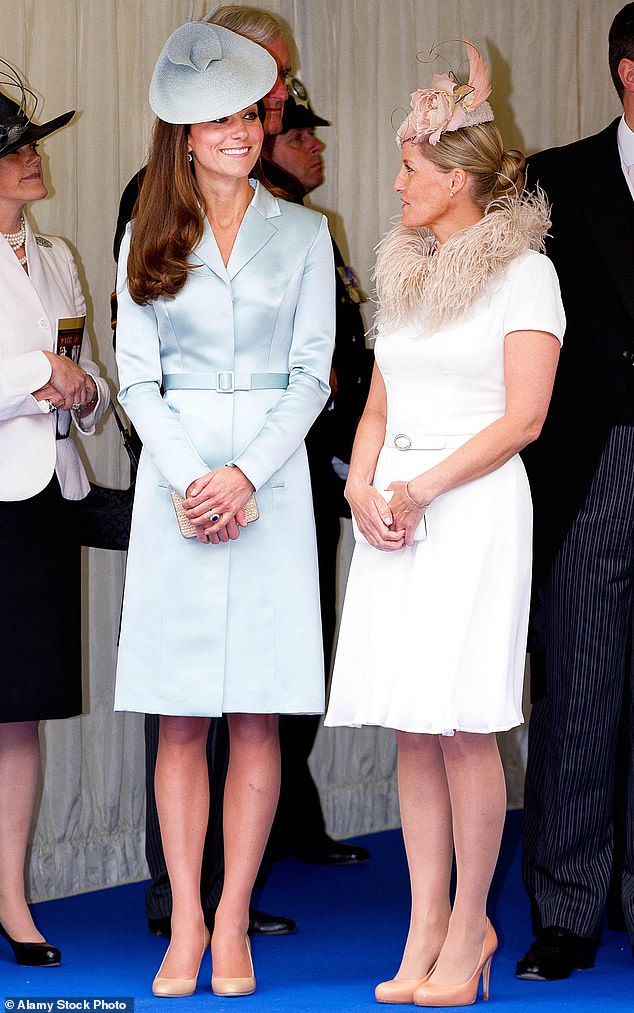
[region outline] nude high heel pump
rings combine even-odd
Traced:
[[[251,975],[243,977],[220,977],[212,974],[211,985],[213,993],[218,996],[246,996],[254,993],[256,989],[256,981],[254,972],[249,938],[246,936],[245,941],[251,968]]]
[[[435,965],[435,961],[427,974],[420,979],[399,979],[397,978],[382,982],[376,986],[375,993],[376,1000],[381,1003],[392,1004],[412,1004],[414,1001],[413,996],[416,989],[426,983],[433,972]]]
[[[417,1006],[438,1007],[461,1006],[473,1004],[476,1000],[479,982],[481,974],[483,981],[483,998],[488,1001],[491,962],[498,945],[497,935],[487,917],[485,935],[479,962],[471,978],[459,985],[437,985],[429,981],[416,988],[413,995],[413,1001]]]
[[[164,958],[152,985],[152,991],[155,996],[162,997],[183,997],[191,995],[195,992],[199,970],[206,949],[210,941],[210,935],[205,925],[203,931],[203,944],[198,969],[195,976],[191,978],[170,978],[162,976],[161,972],[167,955]]]

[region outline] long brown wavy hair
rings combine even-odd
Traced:
[[[157,118],[153,130],[151,147],[143,181],[133,215],[134,219],[127,268],[128,287],[132,299],[141,306],[162,296],[173,297],[181,290],[194,266],[188,262],[189,256],[201,241],[204,229],[205,201],[189,163],[187,143],[188,129],[187,125],[171,124]],[[250,174],[267,185],[258,160]]]

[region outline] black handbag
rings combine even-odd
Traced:
[[[90,482],[90,491],[84,499],[78,502],[79,519],[78,524],[79,543],[85,546],[116,550],[124,550],[128,548],[138,460],[130,431],[124,425],[112,401],[110,407],[121,434],[121,439],[130,459],[132,480],[128,489],[112,489]]]

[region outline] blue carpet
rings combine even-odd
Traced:
[[[297,935],[252,941],[259,990],[253,997],[221,1000],[210,993],[210,955],[205,956],[196,995],[179,1001],[152,997],[150,983],[162,959],[166,943],[147,934],[144,915],[144,883],[38,904],[35,917],[50,939],[63,950],[63,965],[55,969],[17,968],[5,942],[0,939],[0,1002],[8,997],[26,997],[34,1004],[52,996],[53,1010],[73,1007],[55,1004],[55,997],[134,997],[136,1012],[176,1009],[269,1013],[352,1013],[385,1009],[374,1002],[373,989],[377,981],[390,977],[397,968],[407,921],[408,899],[407,869],[399,831],[371,835],[362,841],[373,853],[368,865],[338,869],[313,866],[290,860],[277,864],[256,905],[267,911],[294,917],[300,925]],[[520,813],[510,813],[489,911],[502,943],[492,968],[490,1010],[560,1012],[567,1009],[587,1013],[601,1003],[615,1013],[634,1008],[634,968],[627,935],[606,931],[595,969],[573,974],[570,979],[551,983],[517,981],[514,976],[515,961],[528,947],[530,932],[528,904],[521,885],[519,862]]]

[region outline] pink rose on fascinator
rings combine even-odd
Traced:
[[[415,91],[411,96],[411,105],[412,109],[407,122],[417,141],[426,136],[432,145],[436,144],[442,133],[460,110],[456,108],[456,104],[453,94],[455,84],[448,75],[434,75],[431,88]]]

